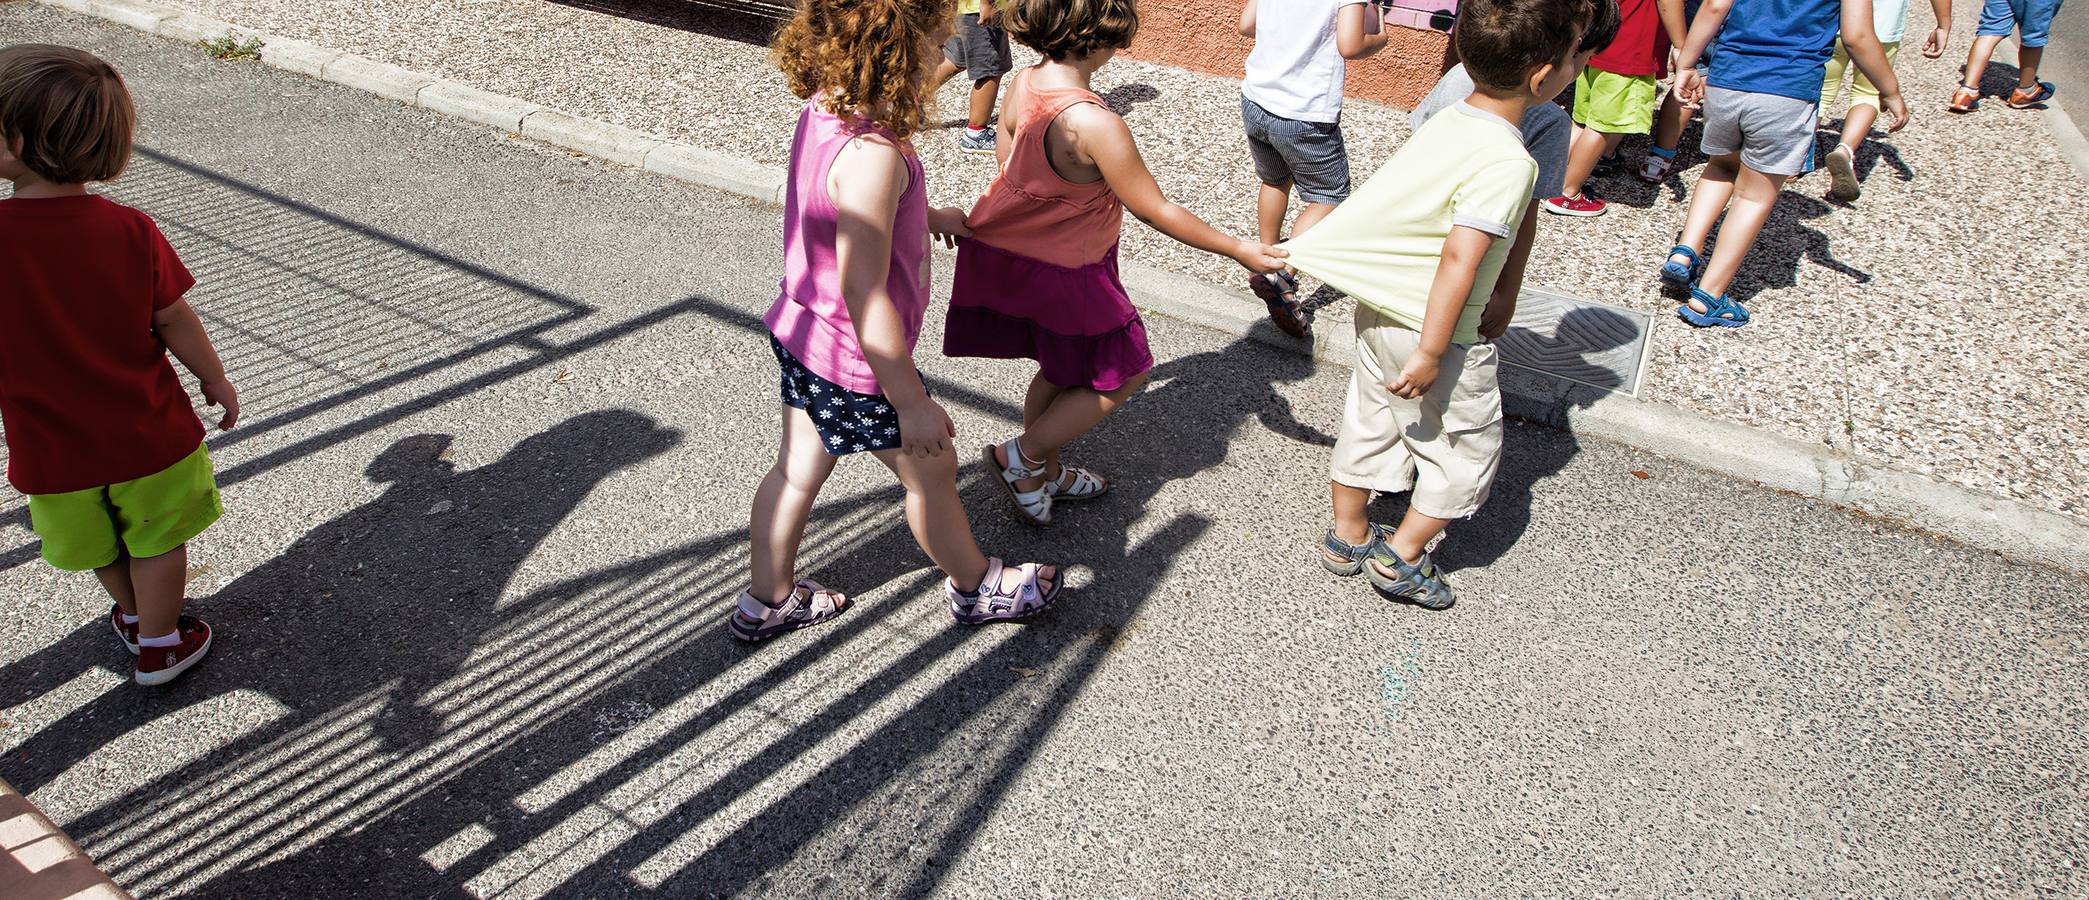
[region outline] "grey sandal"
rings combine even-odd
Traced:
[[[1391,535],[1391,529],[1381,524],[1369,523],[1368,539],[1362,544],[1351,545],[1339,539],[1331,527],[1326,533],[1322,547],[1326,552],[1319,555],[1322,565],[1330,572],[1338,576],[1349,577],[1359,574],[1363,571],[1366,559],[1384,548],[1384,541]],[[1339,562],[1329,558],[1329,554],[1345,557],[1347,562]]]
[[[807,579],[795,583],[792,593],[778,606],[768,606],[745,589],[738,594],[736,609],[730,619],[729,626],[735,637],[747,642],[758,642],[784,632],[818,625],[836,618],[850,606],[847,596]]]
[[[1410,601],[1426,609],[1441,610],[1450,608],[1455,602],[1455,597],[1447,581],[1426,551],[1415,564],[1406,563],[1388,547],[1382,545],[1372,558],[1378,565],[1367,567],[1372,585],[1383,596],[1389,599]],[[1379,570],[1380,565],[1392,570],[1398,577],[1389,577]]]

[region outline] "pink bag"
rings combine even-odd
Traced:
[[[1383,21],[1389,24],[1412,28],[1449,32],[1455,22],[1459,0],[1378,0]]]

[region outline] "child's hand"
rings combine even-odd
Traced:
[[[1688,67],[1679,71],[1675,78],[1673,90],[1685,109],[1697,109],[1701,105],[1703,94],[1703,79],[1700,70],[1694,67]]]
[[[1503,298],[1496,296],[1485,307],[1477,330],[1480,336],[1489,341],[1497,340],[1504,334],[1514,315],[1514,301],[1503,302]]]
[[[1889,119],[1887,130],[1890,133],[1898,132],[1910,122],[1911,114],[1901,94],[1896,92],[1881,97],[1881,103]]]
[[[1288,251],[1277,247],[1246,240],[1240,240],[1230,257],[1252,272],[1259,274],[1268,274],[1283,270],[1285,266],[1281,259],[1288,256]]]
[[[909,456],[931,457],[951,451],[955,430],[954,423],[943,408],[932,399],[925,397],[916,403],[898,407],[902,453]]]
[[[1927,58],[1938,58],[1944,53],[1949,41],[1950,29],[1948,24],[1940,24],[1927,38],[1922,48],[1923,55]]]
[[[971,232],[965,222],[965,212],[953,206],[930,210],[928,214],[928,224],[932,238],[940,241],[947,247],[954,248],[959,239],[971,237]]]
[[[1439,376],[1440,364],[1439,358],[1417,349],[1387,387],[1397,396],[1407,399],[1415,399],[1427,394]]]
[[[207,406],[223,408],[224,412],[217,426],[221,431],[233,428],[239,419],[240,409],[236,388],[227,380],[200,381],[200,389]]]

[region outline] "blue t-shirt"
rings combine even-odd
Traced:
[[[1840,0],[1740,0],[1733,5],[1714,43],[1708,83],[1729,90],[1769,94],[1818,103],[1824,72],[1840,28]]]

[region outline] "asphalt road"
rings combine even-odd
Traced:
[[[1161,364],[1149,389],[1072,454],[1117,479],[1117,492],[1039,532],[1015,523],[975,463],[962,474],[977,528],[990,550],[1076,566],[1071,598],[1030,625],[969,629],[952,624],[880,466],[854,459],[830,483],[806,544],[808,573],[860,598],[839,623],[750,650],[728,639],[721,618],[745,577],[744,512],[776,435],[775,374],[757,322],[780,274],[776,210],[590,161],[345,90],[16,2],[0,7],[0,43],[43,39],[93,48],[125,70],[142,109],[141,156],[110,193],[155,215],[202,280],[194,295],[246,396],[248,422],[213,441],[229,515],[194,547],[196,608],[220,629],[214,657],[166,690],[134,688],[93,581],[36,562],[18,497],[0,504],[0,769],[140,896],[942,896],[2067,895],[2088,893],[2089,585],[1628,450],[1516,424],[1495,498],[1439,550],[1464,599],[1447,614],[1388,604],[1310,562],[1325,515],[1324,467],[1347,373],[1175,320],[1151,322]],[[920,362],[970,446],[1011,432],[1023,367],[941,359],[934,317]]]

